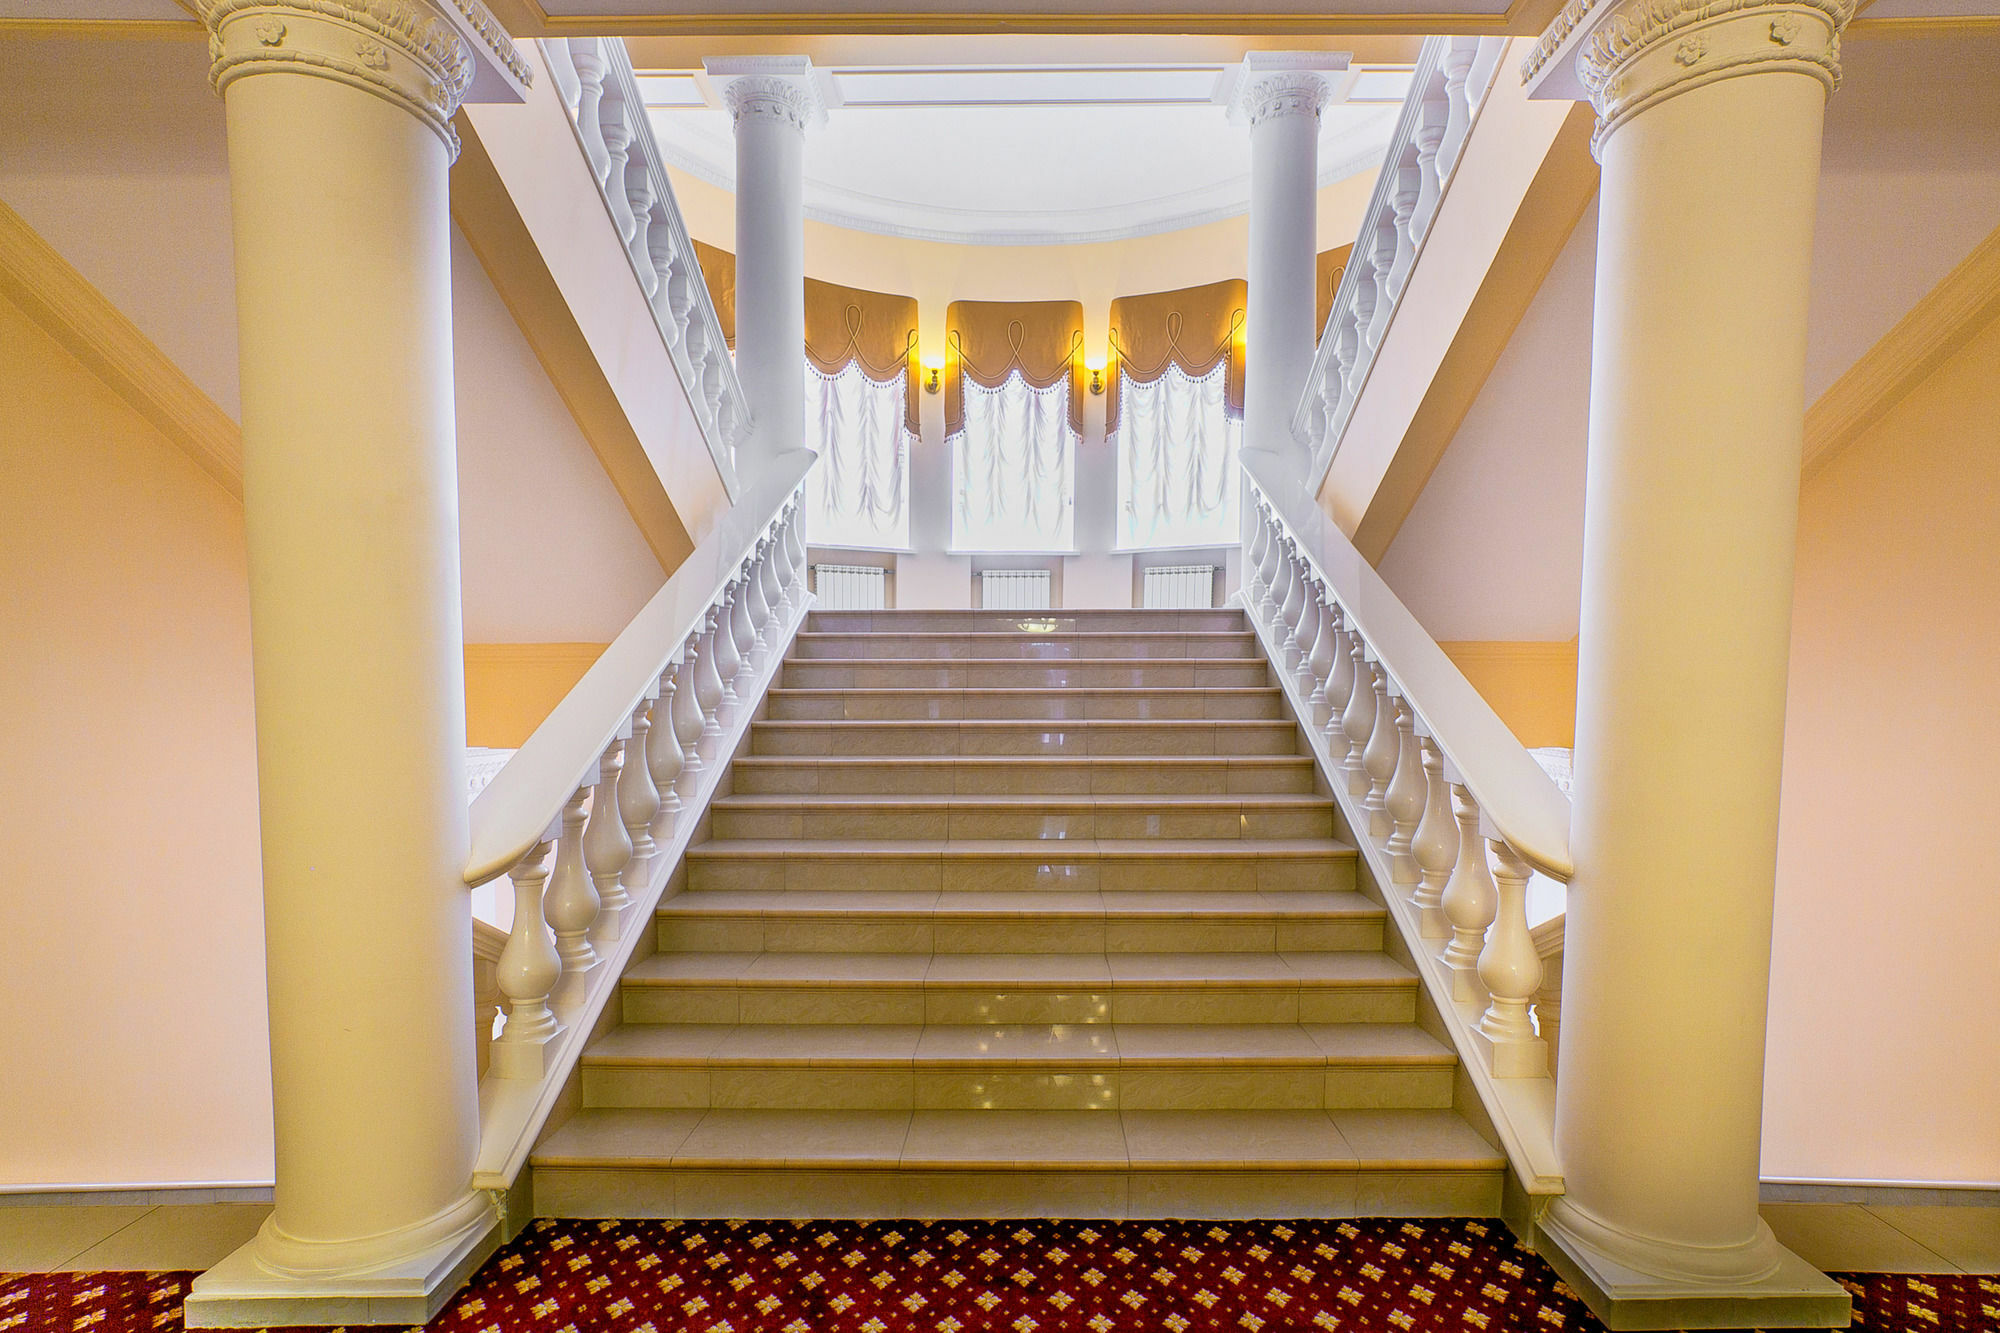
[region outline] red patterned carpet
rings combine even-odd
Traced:
[[[1349,1222],[789,1222],[539,1221],[485,1266],[428,1328],[443,1333],[1110,1333],[1114,1330],[1220,1331],[1349,1330],[1371,1333],[1595,1333],[1602,1328],[1542,1261],[1519,1249],[1505,1227],[1489,1221],[1372,1219]],[[178,1333],[190,1273],[80,1273],[0,1277],[0,1330],[41,1333]],[[1856,1299],[1856,1330],[2000,1333],[2000,1278],[1844,1275]]]

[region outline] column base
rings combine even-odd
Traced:
[[[1734,1280],[1663,1276],[1633,1266],[1633,1252],[1646,1244],[1640,1237],[1626,1238],[1626,1253],[1616,1257],[1566,1224],[1561,1200],[1540,1220],[1536,1248],[1600,1321],[1616,1333],[1632,1330],[1846,1328],[1851,1320],[1852,1299],[1841,1285],[1772,1240],[1777,1264],[1761,1276]],[[1662,1248],[1662,1267],[1673,1267],[1675,1257]]]
[[[379,1266],[296,1275],[273,1272],[257,1256],[265,1237],[254,1238],[196,1279],[185,1301],[184,1321],[187,1328],[247,1328],[387,1324],[413,1326],[428,1323],[502,1242],[499,1216],[488,1197],[472,1194],[466,1202],[467,1222],[420,1250]]]

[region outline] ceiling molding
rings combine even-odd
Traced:
[[[45,331],[189,457],[204,472],[239,500],[243,493],[241,428],[122,312],[8,206],[0,202],[0,293],[19,306]]]
[[[1995,229],[1816,400],[1806,414],[1801,482],[1812,479],[2000,313],[2000,229]]]
[[[194,41],[207,39],[203,24],[194,19],[78,19],[0,17],[0,40],[16,38],[111,40],[165,40]]]

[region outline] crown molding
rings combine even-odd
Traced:
[[[243,496],[241,428],[131,321],[8,206],[0,202],[0,293],[20,306],[41,327],[233,496]]]
[[[206,39],[206,30],[199,21],[192,19],[77,19],[0,17],[0,40],[15,38],[25,39],[144,40],[167,40],[196,41]]]
[[[2000,313],[2000,229],[1994,230],[1814,402],[1805,417],[1802,481],[1812,479]]]

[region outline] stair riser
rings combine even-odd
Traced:
[[[1159,689],[1267,687],[1271,673],[1261,660],[1237,662],[1158,662],[1147,664],[982,661],[946,665],[890,662],[814,661],[790,658],[781,671],[784,689],[923,689],[934,690],[987,689]]]
[[[899,694],[773,695],[770,716],[776,720],[834,721],[909,720],[1010,720],[1033,721],[1131,720],[1277,720],[1284,716],[1277,691],[1241,694],[1221,693],[1175,694],[1052,692],[1017,696],[1004,693],[913,691]]]
[[[1372,1171],[1299,1169],[1252,1171],[1165,1170],[1043,1172],[1001,1167],[983,1171],[952,1171],[542,1167],[535,1168],[535,1212],[549,1217],[816,1218],[1128,1218],[1281,1219],[1304,1217],[1493,1217],[1500,1213],[1503,1172],[1497,1171]]]
[[[1246,624],[1241,610],[1218,609],[1181,611],[1055,611],[1044,613],[985,611],[927,611],[923,612],[813,611],[806,626],[810,632],[846,633],[887,632],[909,634],[993,633],[1011,630],[1030,632],[1132,632],[1149,633],[1242,631]]]
[[[1350,855],[1218,858],[1179,856],[1062,860],[1053,855],[1044,858],[959,856],[918,858],[818,857],[714,858],[695,848],[688,855],[688,888],[694,892],[811,890],[828,891],[1006,892],[1067,891],[1100,892],[1246,892],[1351,891],[1354,886],[1354,858]]]
[[[658,921],[658,945],[661,952],[1000,953],[1011,954],[1092,953],[1376,951],[1383,945],[1381,919],[1211,920],[1184,918],[1134,920],[1025,918],[965,920],[922,919],[798,920],[729,917],[688,919],[667,914]]]
[[[875,987],[823,982],[809,985],[629,985],[622,990],[622,1020],[627,1023],[890,1024],[1029,1024],[1117,1022],[1154,1024],[1319,1023],[1409,1023],[1416,1017],[1414,984],[1243,986],[1228,985],[1100,987],[1064,991],[973,986]]]
[[[966,839],[1135,839],[1151,837],[1177,839],[1249,839],[1332,837],[1335,826],[1330,808],[1268,810],[1227,808],[1176,810],[1168,806],[1143,810],[1083,810],[1077,813],[980,810],[902,810],[891,808],[781,810],[743,810],[722,806],[713,812],[713,836],[717,839],[896,839],[919,840]]]
[[[965,796],[1220,795],[1304,794],[1314,791],[1311,763],[1230,764],[1226,759],[1167,766],[1135,760],[1053,765],[1015,765],[964,760],[924,762],[919,756],[906,764],[845,764],[836,758],[817,765],[763,765],[739,762],[732,770],[733,791],[757,795],[961,795]]]
[[[1122,1068],[1084,1065],[1026,1070],[997,1065],[915,1070],[695,1064],[640,1066],[586,1065],[583,1072],[583,1105],[593,1108],[851,1110],[955,1110],[1446,1109],[1452,1104],[1451,1066],[1331,1068],[1234,1062],[1219,1068]]]
[[[998,636],[987,638],[910,634],[832,634],[802,633],[796,638],[791,655],[802,660],[834,658],[882,660],[1051,661],[1087,658],[1148,659],[1152,658],[1244,660],[1262,657],[1254,635],[1246,633],[1193,634],[1143,634]]]
[[[963,727],[954,722],[881,724],[866,722],[795,723],[779,726],[758,723],[753,730],[754,755],[827,756],[982,756],[1277,755],[1297,752],[1297,729],[1289,722],[1240,721],[1215,723],[1012,723]]]

